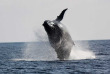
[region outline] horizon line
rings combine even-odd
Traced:
[[[43,41],[39,41],[41,40],[37,41],[8,41],[0,42],[1,43],[20,43],[33,42],[47,42],[47,40]],[[92,41],[105,40],[110,40],[110,39],[90,39],[92,40],[88,39],[87,40],[83,39],[85,40],[72,40],[75,41]]]

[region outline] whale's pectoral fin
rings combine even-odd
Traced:
[[[60,21],[59,22],[62,20],[66,10],[67,10],[67,8],[65,9],[61,12],[59,16],[57,16],[56,21]]]

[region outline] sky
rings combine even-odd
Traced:
[[[65,14],[64,18],[61,22],[66,26],[71,35],[73,40],[89,40],[106,39],[110,39],[110,0],[0,0],[0,42],[21,42],[36,41],[41,38],[37,38],[47,34],[46,33],[42,25],[45,19],[46,20],[54,20],[60,14],[63,9],[68,8],[68,9]]]

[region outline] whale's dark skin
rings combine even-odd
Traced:
[[[64,25],[60,22],[63,18],[64,14],[67,9],[64,9],[59,16],[58,15],[56,19],[52,21],[48,20],[45,20],[43,24],[44,28],[47,33],[49,41],[51,45],[55,50],[57,54],[57,57],[61,60],[67,60],[69,57],[72,47],[74,44],[74,43],[70,35]]]

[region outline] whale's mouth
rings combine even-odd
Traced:
[[[43,25],[47,33],[50,34],[53,32],[54,28],[54,23],[50,22],[52,21],[47,20],[45,21],[44,21]]]
[[[43,24],[44,27],[48,26],[49,27],[54,27],[54,23],[52,21],[46,20],[45,20]]]

